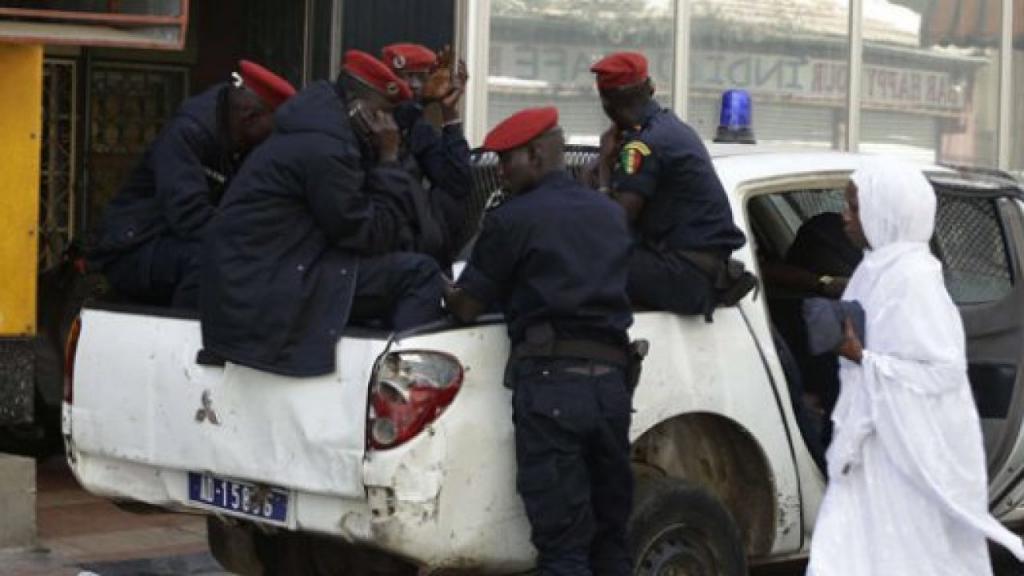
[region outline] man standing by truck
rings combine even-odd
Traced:
[[[118,194],[107,207],[98,243],[89,259],[101,269],[119,295],[144,304],[193,308],[198,305],[198,278],[201,239],[207,225],[214,215],[221,196],[247,154],[269,136],[272,129],[274,110],[296,92],[288,82],[257,64],[242,60],[234,84],[219,84],[186,101],[164,128]]]
[[[488,134],[483,147],[499,154],[502,176],[512,197],[488,215],[465,271],[445,298],[450,309],[461,321],[470,321],[492,304],[502,305],[512,345],[507,374],[513,393],[518,488],[530,520],[540,575],[631,574],[631,563],[625,540],[625,528],[632,504],[632,474],[629,455],[630,392],[627,380],[631,357],[626,329],[633,323],[626,285],[631,240],[624,214],[614,202],[576,183],[564,170],[564,138],[555,108],[527,109],[510,117]]]
[[[646,58],[637,52],[612,53],[592,66],[603,108],[613,124],[602,137],[599,164],[598,185],[624,207],[639,241],[630,262],[628,295],[635,304],[685,315],[702,314],[709,320],[716,305],[732,305],[754,286],[753,277],[729,261],[730,254],[745,243],[745,235],[734,225],[728,200],[706,149],[695,131],[653,99],[654,90]]]

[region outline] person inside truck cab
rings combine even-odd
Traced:
[[[640,53],[622,52],[609,55],[592,66],[604,111],[613,123],[602,136],[596,179],[600,190],[608,192],[626,211],[638,242],[630,262],[629,293],[633,302],[643,307],[689,315],[703,313],[708,319],[716,304],[732,304],[753,287],[752,276],[743,275],[743,283],[731,280],[730,254],[745,244],[745,235],[734,225],[730,205],[706,149],[697,133],[670,110],[660,106],[653,98],[654,88],[646,58]]]
[[[273,126],[273,112],[296,91],[288,82],[258,64],[242,59],[234,82],[219,84],[185,101],[156,138],[119,192],[108,205],[99,232],[98,243],[90,250],[89,263],[103,272],[118,296],[143,304],[192,308],[198,306],[198,280],[201,238],[217,209],[220,198],[249,152],[267,138]]]
[[[839,391],[838,356],[834,354],[815,356],[809,352],[806,327],[802,312],[802,301],[807,297],[840,298],[851,276],[863,257],[864,241],[862,237],[852,236],[842,215],[835,212],[822,212],[802,223],[782,261],[762,257],[761,267],[763,280],[770,298],[777,289],[800,296],[799,298],[772,298],[771,311],[772,321],[787,343],[804,385],[803,389],[822,414],[820,441],[826,446],[830,443],[832,433],[831,416]],[[803,399],[793,398],[794,402],[803,402]]]
[[[503,309],[512,345],[506,380],[513,390],[517,483],[532,529],[532,541],[538,551],[538,574],[632,574],[624,527],[631,511],[632,479],[628,433],[631,401],[627,374],[630,358],[627,331],[633,320],[626,290],[631,238],[623,212],[614,202],[575,182],[564,168],[565,142],[555,107],[523,110],[497,125],[486,137],[483,148],[499,154],[501,174],[511,198],[488,213],[465,270],[445,296],[450,311],[462,321],[470,321],[495,302]]]
[[[403,135],[402,163],[413,175],[415,181],[422,184],[415,195],[418,218],[415,251],[433,255],[445,269],[450,267],[460,247],[456,244],[461,240],[467,217],[467,206],[472,185],[469,145],[463,133],[458,106],[468,81],[465,62],[459,61],[456,66],[451,49],[446,47],[438,54],[420,44],[401,43],[385,46],[382,51],[382,60],[400,78],[408,83],[415,97],[396,106],[395,119]]]
[[[343,70],[336,82],[318,81],[303,90],[278,112],[274,132],[252,155],[226,193],[205,240],[200,311],[204,352],[233,362],[284,375],[311,376],[329,373],[335,370],[335,347],[347,324],[382,320],[390,329],[401,330],[440,318],[443,280],[437,262],[427,255],[395,251],[409,242],[414,211],[409,202],[415,182],[399,162],[400,134],[391,114],[395,105],[412,97],[409,87],[374,56],[353,50],[345,54]]]

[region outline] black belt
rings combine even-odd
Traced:
[[[672,251],[681,256],[688,261],[706,276],[714,283],[728,260],[728,254],[722,254],[713,252],[677,249]]]
[[[514,361],[527,358],[572,358],[608,364],[624,368],[629,365],[629,356],[625,347],[617,346],[590,340],[557,340],[541,345],[535,345],[528,343],[519,344],[513,348],[510,360]]]

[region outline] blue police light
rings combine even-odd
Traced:
[[[750,95],[746,90],[734,89],[723,92],[720,116],[720,122],[714,139],[715,143],[737,143],[752,144],[756,143],[752,127],[752,105]]]

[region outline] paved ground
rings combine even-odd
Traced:
[[[0,576],[75,576],[86,569],[105,576],[224,575],[207,551],[205,522],[204,517],[178,514],[135,514],[121,510],[106,500],[90,495],[80,488],[59,457],[39,465],[37,469],[37,513],[39,544],[35,550],[0,552]]]
[[[1007,553],[1001,550],[992,549],[992,554],[995,576],[1024,576],[1024,567],[1018,563]],[[768,568],[763,567],[751,570],[751,576],[804,576],[806,567],[806,562],[793,562],[785,565]]]
[[[38,466],[37,510],[39,530],[39,545],[35,550],[0,551],[0,576],[77,576],[91,572],[100,576],[227,576],[207,551],[204,519],[200,516],[177,514],[135,514],[121,510],[108,501],[88,494],[79,487],[61,459],[56,458]],[[1002,551],[993,551],[996,576],[1024,576],[1024,568]],[[804,563],[796,562],[781,566],[753,569],[750,576],[804,576]]]

